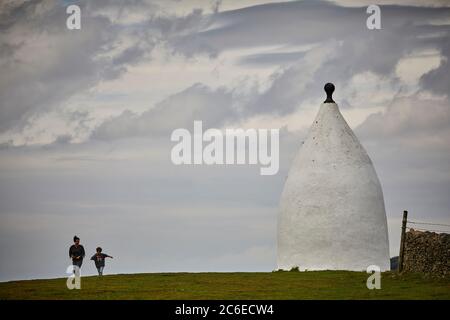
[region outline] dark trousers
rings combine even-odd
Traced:
[[[82,264],[83,260],[81,259],[77,259],[79,260],[72,260],[73,266],[76,266],[81,269]],[[75,269],[74,272],[75,274]]]

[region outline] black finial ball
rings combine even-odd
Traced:
[[[334,103],[334,101],[332,97],[333,91],[334,93],[335,88],[334,84],[330,83],[326,83],[328,84],[325,84],[324,89],[327,95],[327,99],[323,102],[326,103]]]

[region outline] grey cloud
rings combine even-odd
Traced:
[[[431,7],[449,7],[450,5],[447,0],[402,0],[401,3],[404,6],[410,6]],[[352,6],[364,6],[362,5],[368,6],[374,4],[373,0],[333,0],[331,1],[337,4],[347,6],[351,5]],[[376,3],[378,5],[398,5],[399,0],[378,0]]]
[[[247,55],[238,60],[243,65],[254,65],[256,66],[277,64],[282,66],[286,64],[291,64],[294,62],[303,58],[305,54],[303,51],[296,51],[298,52],[276,53],[266,53]]]
[[[370,115],[360,127],[358,132],[365,137],[376,137],[379,139],[404,139],[415,140],[421,137],[432,138],[436,144],[440,141],[442,147],[447,144],[443,142],[450,140],[450,104],[449,100],[440,100],[422,99],[418,96],[411,96],[409,97],[402,97],[394,99],[384,112]],[[429,145],[417,140],[417,145]]]
[[[351,41],[357,37],[364,41],[364,36],[373,41],[377,32],[371,32],[366,27],[366,7],[341,7],[325,1],[306,1],[267,4],[230,11],[223,12],[209,16],[208,23],[204,29],[196,33],[181,36],[174,42],[174,46],[182,52],[190,53],[195,52],[199,53],[208,48],[212,51],[220,52],[227,49],[282,44],[310,44],[334,39]],[[382,27],[393,32],[411,29],[402,36],[417,32],[424,32],[419,28],[416,32],[414,26],[423,25],[428,25],[431,19],[444,19],[448,16],[450,9],[389,6],[382,6]],[[387,36],[386,32],[381,36]]]
[[[136,47],[130,47],[123,51],[119,56],[114,58],[113,60],[113,64],[115,65],[119,65],[136,62],[137,61],[142,58],[143,55],[146,50],[142,48]]]
[[[60,135],[56,138],[54,143],[57,144],[63,144],[70,143],[70,141],[74,138],[70,135],[66,134],[62,135]]]
[[[450,217],[448,210],[450,203],[448,196],[450,189],[450,148],[448,142],[450,138],[450,102],[446,100],[433,100],[421,99],[418,95],[395,99],[385,112],[371,115],[355,130],[371,156],[380,177],[384,190],[386,203],[390,216],[399,218],[402,210],[410,208],[413,217],[427,221],[449,221]]]
[[[259,54],[242,57],[238,63],[251,65],[270,64],[282,66],[283,70],[273,75],[274,79],[272,86],[259,97],[248,97],[249,103],[242,115],[266,113],[289,114],[306,100],[317,100],[324,95],[317,85],[333,80],[341,88],[353,74],[370,71],[383,75],[391,75],[397,63],[404,55],[416,50],[431,48],[440,50],[447,61],[449,53],[445,44],[449,40],[448,25],[430,25],[430,21],[445,18],[450,14],[450,9],[382,6],[382,31],[368,31],[365,26],[366,13],[364,7],[340,7],[324,1],[308,1],[270,4],[205,15],[199,8],[182,17],[157,15],[152,5],[142,1],[132,1],[125,4],[117,2],[79,2],[89,7],[81,33],[71,33],[61,27],[65,22],[64,6],[47,6],[47,10],[37,13],[38,1],[20,4],[2,12],[2,26],[10,36],[1,46],[3,52],[9,53],[3,61],[0,93],[2,97],[0,131],[4,131],[27,120],[33,114],[44,111],[65,101],[72,95],[92,87],[100,81],[116,78],[125,72],[129,64],[135,64],[148,57],[156,43],[163,42],[176,52],[191,56],[198,54],[207,54],[213,57],[228,49],[256,46],[319,44],[310,50],[286,53]],[[30,66],[24,65],[10,54],[27,45],[27,39],[21,40],[14,36],[14,28],[39,35],[44,30],[56,38],[56,55],[49,64],[40,67],[38,56],[31,61],[38,66],[36,72],[30,74]],[[448,85],[448,63],[443,61],[442,66],[422,78],[424,88],[444,94]],[[119,17],[137,10],[144,10],[150,16],[129,28],[112,23],[111,16]],[[121,37],[128,34],[140,39],[111,58],[95,58],[116,49]],[[322,59],[314,59],[321,51],[331,49],[335,51]],[[115,13],[111,15],[101,14],[101,10],[109,12],[111,7]],[[437,33],[438,37],[428,37]]]
[[[443,58],[438,68],[435,69],[422,76],[420,80],[422,85],[424,88],[439,94],[445,95],[449,96],[450,86],[450,64],[449,60],[450,54],[450,26],[449,28],[449,33],[447,33],[447,39],[443,43],[443,48],[442,50]]]
[[[23,126],[32,116],[49,110],[55,107],[59,108],[72,96],[95,86],[99,81],[117,78],[125,72],[128,66],[147,58],[157,41],[151,37],[149,30],[138,30],[113,23],[110,17],[98,12],[100,1],[77,1],[82,10],[82,30],[67,30],[65,6],[59,1],[30,1],[22,3],[18,2],[2,7],[0,29],[2,36],[0,42],[0,66],[1,70],[0,85],[0,133],[12,128]],[[103,2],[103,9],[117,11],[119,16],[131,8],[138,11],[144,8],[152,12],[150,7],[141,1]],[[129,35],[132,41],[120,51],[120,46],[124,45],[122,38]],[[157,25],[147,24],[148,28],[158,29]]]
[[[202,120],[204,127],[219,127],[236,116],[236,112],[233,107],[233,93],[223,88],[213,90],[201,84],[196,84],[181,92],[171,96],[159,103],[153,108],[139,115],[126,111],[120,115],[105,121],[93,132],[92,138],[106,140],[146,135],[148,136],[165,134],[169,135],[172,130],[179,128],[191,128],[194,120]]]
[[[320,99],[323,95],[320,85],[332,81],[339,87],[344,87],[353,75],[368,71],[393,78],[393,86],[401,89],[395,78],[395,68],[400,59],[416,51],[431,49],[438,49],[444,57],[441,67],[423,77],[424,88],[447,95],[449,85],[447,62],[450,58],[447,47],[450,37],[448,25],[430,24],[450,16],[450,8],[433,8],[398,6],[382,6],[382,30],[374,31],[366,29],[366,7],[341,7],[322,1],[302,1],[289,3],[268,4],[220,13],[210,16],[209,29],[170,40],[176,50],[190,56],[203,53],[217,55],[226,50],[256,46],[291,45],[316,45],[306,51],[281,54],[264,54],[245,56],[240,59],[239,63],[253,65],[266,65],[270,64],[282,66],[283,70],[276,73],[271,87],[263,94],[248,105],[248,114],[263,113],[289,114],[305,101]],[[331,51],[328,55],[320,59],[314,57],[323,55],[323,51]]]
[[[401,217],[403,210],[408,210],[410,220],[422,221],[434,223],[450,223],[450,216],[448,209],[450,205],[450,199],[448,195],[450,191],[450,148],[448,142],[450,138],[450,100],[433,100],[422,98],[418,95],[394,99],[384,112],[371,115],[362,124],[356,128],[355,132],[370,155],[382,184],[389,224],[389,232],[391,255],[397,255],[400,243],[400,235]]]
[[[185,36],[174,41],[174,46],[182,52],[190,54],[208,49],[212,52],[220,52],[227,49],[282,44],[305,44],[320,42],[334,37],[343,38],[351,31],[359,30],[360,28],[355,29],[355,18],[365,25],[365,18],[360,9],[338,7],[323,1],[302,1],[300,2],[268,4],[219,13],[210,17],[209,23],[213,26],[210,30],[201,31],[195,34]],[[325,23],[322,22],[339,22],[339,24]]]
[[[293,112],[306,101],[320,102],[324,95],[322,87],[326,82],[334,82],[337,88],[344,88],[353,75],[369,71],[390,79],[393,90],[401,91],[402,85],[395,76],[395,68],[400,59],[417,50],[439,49],[445,58],[449,55],[446,44],[450,39],[447,25],[431,25],[430,22],[450,14],[450,9],[386,6],[382,7],[382,31],[367,30],[365,7],[353,8],[341,7],[322,1],[302,1],[304,2],[268,4],[205,16],[198,10],[183,18],[178,18],[172,28],[178,32],[167,33],[168,43],[175,50],[189,56],[205,53],[214,56],[225,50],[250,46],[296,45],[312,47],[304,50],[284,53],[264,53],[242,56],[237,63],[244,65],[278,65],[283,67],[272,75],[272,84],[262,93],[250,92],[239,111],[225,105],[220,108],[220,119],[229,120],[237,117],[241,120],[256,114],[271,114],[286,115]],[[186,121],[180,121],[180,111],[175,118],[173,110],[190,109],[191,105],[183,106],[183,100],[172,100],[168,112],[164,112],[165,103],[140,116],[127,112],[114,120],[109,120],[94,132],[93,137],[115,137],[137,135],[136,131],[149,134],[158,130],[163,123],[166,127],[172,120],[174,128],[179,124],[188,125],[192,120],[191,113],[186,114]],[[448,64],[444,58],[440,67],[421,78],[424,88],[444,94],[445,87],[449,87]],[[215,103],[212,98],[212,106],[202,109],[205,113],[199,117],[209,119]],[[347,97],[342,97],[342,106],[352,108]],[[231,94],[226,103],[236,104],[236,98]],[[151,119],[158,119],[158,123],[153,124]],[[214,122],[219,126],[224,122]],[[270,29],[270,38],[266,35]],[[174,107],[175,102],[181,105]]]
[[[2,41],[23,41],[22,50],[29,50],[25,61],[18,54],[17,50],[4,61],[1,66],[2,71],[1,82],[0,131],[4,131],[26,120],[27,116],[43,110],[48,110],[52,105],[62,102],[74,94],[93,85],[98,79],[100,73],[105,66],[106,61],[95,62],[94,58],[97,53],[101,52],[101,46],[112,40],[110,35],[103,30],[111,29],[111,24],[104,18],[87,19],[83,31],[78,34],[70,33],[65,27],[65,15],[64,8],[57,6],[46,12],[44,16],[36,14],[37,7],[40,3],[35,1],[25,3],[26,8],[18,7],[13,12],[19,11],[23,14],[18,15],[18,20],[8,26],[6,37],[2,37]],[[53,51],[49,44],[43,43],[47,37],[52,37]],[[42,51],[33,51],[33,46],[38,46]],[[20,38],[23,31],[27,37]],[[43,40],[34,40],[41,36]]]

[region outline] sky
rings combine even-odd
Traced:
[[[79,235],[89,257],[99,245],[115,259],[107,262],[105,273],[224,271],[270,271],[276,269],[276,227],[279,199],[290,164],[324,99],[323,84],[333,82],[336,87],[334,98],[345,118],[371,157],[383,188],[388,222],[391,257],[398,254],[402,210],[408,210],[411,220],[450,224],[450,206],[450,6],[448,1],[378,1],[381,11],[381,30],[368,30],[366,8],[374,1],[269,1],[259,0],[229,1],[177,0],[15,1],[7,0],[0,3],[0,257],[0,280],[65,277],[72,236]],[[261,176],[256,165],[175,166],[170,159],[170,133],[177,128],[193,129],[193,120],[202,120],[205,128],[280,128],[280,169],[277,175]],[[66,29],[66,6],[76,3],[81,9],[81,30]],[[95,266],[86,260],[82,274],[95,274]]]

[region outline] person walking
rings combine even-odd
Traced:
[[[77,266],[80,270],[83,262],[83,258],[85,257],[85,252],[84,248],[80,243],[80,238],[76,236],[75,235],[73,239],[74,243],[69,249],[69,256],[72,260],[72,262],[73,266]],[[74,274],[75,272],[75,267],[74,269]]]

